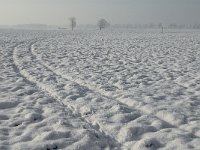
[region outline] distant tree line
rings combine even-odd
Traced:
[[[127,28],[144,29],[161,29],[162,34],[164,31],[164,29],[200,29],[200,24],[188,24],[190,25],[182,24],[178,24],[174,23],[170,24],[165,24],[159,23],[157,24],[151,23],[147,24],[134,24],[136,25],[130,24],[118,24],[112,25],[112,27],[117,28]],[[97,26],[99,29],[100,30],[104,29],[110,26],[110,24],[107,20],[102,18],[97,21]],[[75,17],[71,17],[69,18],[70,24],[70,26],[71,30],[75,30],[73,29],[75,28],[77,24],[76,19]]]
[[[143,29],[157,29],[163,27],[165,30],[165,28],[172,29],[200,29],[200,24],[175,24],[176,23],[170,24],[160,24],[162,23],[156,24],[151,23],[149,24],[117,24],[113,25],[113,27],[120,28],[128,28]]]

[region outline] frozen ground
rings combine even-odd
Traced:
[[[138,33],[131,31],[79,31],[73,32],[67,31],[63,32],[59,31],[15,31],[1,30],[0,35],[0,129],[0,150],[19,149],[51,150],[56,149],[129,149],[153,150],[157,149],[164,150],[178,149],[182,150],[193,149],[198,150],[200,147],[200,33],[196,32],[168,33],[163,34],[155,33]]]

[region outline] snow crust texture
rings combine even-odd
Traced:
[[[84,149],[99,150],[103,149],[146,150],[165,150],[178,149],[185,150],[193,149],[198,150],[200,147],[200,33],[189,32],[181,33],[167,33],[163,34],[155,33],[138,33],[131,31],[78,31],[74,32],[66,31],[15,31],[1,30],[0,35],[0,130],[0,150],[20,149],[24,150],[29,149],[40,150],[66,149],[73,150]]]

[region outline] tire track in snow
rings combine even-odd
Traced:
[[[72,116],[76,118],[76,119],[79,118],[79,119],[90,127],[88,130],[87,126],[85,129],[89,131],[89,132],[94,130],[96,134],[92,135],[95,136],[96,136],[97,139],[101,140],[106,143],[107,143],[107,146],[112,149],[119,149],[120,145],[119,143],[112,138],[107,135],[102,131],[100,131],[98,127],[93,125],[90,123],[76,111],[71,107],[68,106],[63,103],[60,97],[56,97],[58,96],[54,93],[54,91],[49,88],[46,87],[38,82],[36,78],[33,77],[33,78],[28,74],[31,72],[26,72],[22,66],[21,65],[23,64],[19,64],[19,60],[18,60],[17,56],[21,58],[19,59],[23,59],[23,54],[18,55],[17,52],[19,51],[15,50],[19,47],[23,49],[24,48],[26,48],[22,46],[27,45],[26,43],[27,42],[21,42],[13,47],[13,52],[12,56],[13,56],[11,61],[13,62],[13,68],[16,73],[20,73],[18,74],[29,84],[35,87],[37,87],[43,91],[46,92],[52,97],[65,109],[67,108],[71,112]],[[35,43],[37,41],[34,41],[28,44],[29,45],[31,45]],[[90,133],[93,134],[93,132]],[[92,141],[95,142],[97,141]],[[34,67],[33,65],[32,67]],[[27,67],[26,69],[28,69]],[[36,67],[35,69],[37,69]],[[96,144],[98,144],[97,142]]]
[[[65,79],[64,82],[71,84],[70,82],[84,89],[86,89],[86,95],[76,96],[70,98],[74,99],[70,102],[72,100],[65,100],[68,99],[66,95],[64,96],[60,96],[63,94],[59,94],[59,93],[58,89],[57,89],[51,85],[51,89],[44,89],[55,95],[58,99],[62,99],[63,103],[73,108],[82,114],[82,116],[88,120],[88,122],[92,122],[92,124],[95,124],[102,130],[107,134],[114,138],[118,141],[123,144],[127,142],[127,141],[135,141],[135,138],[127,139],[126,135],[122,138],[118,136],[123,136],[125,135],[119,135],[115,133],[116,129],[112,131],[113,130],[107,129],[109,127],[105,124],[109,124],[109,122],[114,121],[99,114],[103,112],[98,110],[98,109],[102,109],[94,106],[94,104],[90,104],[91,102],[86,103],[87,105],[91,105],[91,106],[85,109],[81,109],[83,104],[77,104],[76,101],[79,98],[87,95],[87,93],[92,93],[95,95],[101,95],[99,96],[105,98],[107,102],[105,103],[111,103],[115,105],[115,106],[124,107],[128,108],[130,111],[135,112],[138,116],[135,118],[124,123],[120,122],[122,124],[120,128],[119,126],[117,129],[121,129],[122,128],[132,121],[139,119],[137,118],[142,118],[143,116],[147,116],[147,118],[155,119],[153,120],[148,120],[152,123],[153,121],[157,121],[164,125],[164,127],[162,126],[158,127],[158,129],[154,130],[155,128],[152,130],[149,128],[151,133],[152,132],[157,132],[162,130],[166,128],[174,128],[178,130],[178,127],[160,119],[158,116],[151,115],[151,112],[147,111],[144,110],[147,108],[141,109],[141,107],[135,107],[135,105],[141,106],[141,103],[138,103],[134,101],[130,107],[130,103],[128,100],[128,104],[126,104],[127,99],[125,99],[121,100],[122,103],[120,103],[115,100],[116,98],[112,97],[108,94],[104,93],[100,90],[79,80],[75,80],[74,78],[68,76],[64,76],[58,72],[54,71],[53,69],[41,62],[38,62],[36,55],[32,54],[33,59],[37,60],[36,62],[50,74],[52,74],[52,77],[56,77],[61,79]],[[30,46],[28,51],[29,55],[31,55],[32,47],[33,46]],[[141,135],[149,132],[150,131],[146,130]],[[104,108],[105,111],[112,108],[112,107],[106,109]],[[97,124],[95,120],[94,122],[94,118],[96,119],[98,123]],[[140,138],[141,137],[137,138],[136,139],[137,142]],[[35,82],[39,83],[36,79]],[[94,102],[97,104],[98,106],[98,102]],[[128,132],[124,130],[123,130],[121,131]],[[91,109],[93,107],[96,109]],[[147,127],[152,127],[153,126],[149,126]],[[190,133],[192,136],[195,136]],[[43,85],[41,86],[45,86],[47,85]],[[137,121],[134,123],[138,123]],[[137,129],[140,130],[141,128]],[[117,100],[120,101],[119,99]]]

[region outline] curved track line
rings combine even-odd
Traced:
[[[40,89],[45,92],[47,92],[50,97],[52,97],[57,101],[58,101],[60,105],[69,109],[73,115],[75,117],[79,118],[84,122],[90,126],[91,130],[95,130],[96,132],[101,134],[104,138],[110,145],[107,145],[112,149],[119,149],[119,147],[121,147],[119,143],[112,138],[107,135],[96,126],[93,125],[84,118],[79,112],[74,110],[73,107],[71,107],[63,103],[60,97],[57,97],[57,95],[52,93],[53,92],[55,92],[45,87],[41,84],[38,82],[37,82],[35,78],[30,78],[30,77],[27,72],[19,67],[20,66],[17,60],[19,58],[15,57],[17,56],[17,47],[18,47],[26,43],[27,42],[22,42],[13,47],[13,55],[12,53],[13,58],[12,59],[13,63],[13,67],[15,71],[15,72],[19,73],[22,78],[24,78],[24,79],[27,83],[39,88]],[[31,42],[28,47],[32,47],[30,45],[32,45],[37,41],[32,41],[34,42]],[[23,48],[25,48],[24,46]]]

